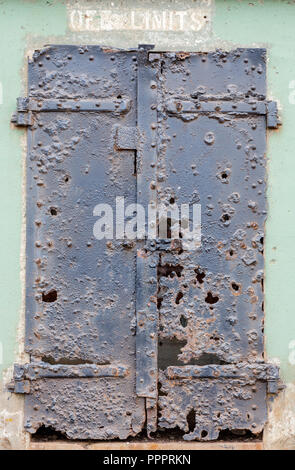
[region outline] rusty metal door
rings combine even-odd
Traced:
[[[240,49],[229,53],[219,52],[207,54],[163,54],[156,59],[159,63],[157,106],[157,129],[158,148],[155,179],[158,204],[172,205],[186,203],[200,203],[202,213],[202,237],[200,246],[193,250],[171,245],[159,251],[158,278],[158,333],[159,341],[158,358],[160,391],[158,425],[162,428],[179,428],[186,432],[184,439],[217,439],[221,430],[249,430],[256,434],[262,430],[266,419],[266,380],[277,375],[274,367],[264,364],[263,305],[263,245],[266,210],[265,197],[266,126],[276,127],[274,104],[266,102],[265,49]]]
[[[136,249],[122,240],[95,240],[93,233],[93,208],[102,201],[113,206],[116,195],[124,196],[126,203],[134,203],[136,199],[136,178],[134,174],[135,151],[130,149],[130,141],[126,140],[126,150],[119,146],[124,144],[124,135],[117,143],[118,129],[136,126],[136,56],[130,52],[103,51],[97,47],[54,46],[35,53],[29,65],[29,99],[19,101],[18,121],[25,114],[29,121],[27,169],[26,328],[26,349],[32,361],[19,371],[30,385],[30,392],[26,397],[26,430],[33,433],[42,425],[65,433],[69,438],[92,439],[126,438],[141,431],[145,421],[144,400],[136,396],[134,387],[135,365],[135,293]]]
[[[26,349],[31,359],[29,363],[15,366],[14,392],[26,394],[26,429],[32,433],[42,426],[53,428],[74,439],[125,439],[146,429],[149,436],[158,430],[178,429],[185,440],[216,440],[222,430],[249,430],[255,434],[260,433],[266,420],[266,395],[277,391],[278,368],[264,362],[263,307],[263,243],[266,212],[265,195],[266,128],[278,126],[275,103],[266,101],[265,49],[241,49],[226,53],[154,53],[148,45],[134,51],[116,51],[97,47],[53,46],[36,53],[29,65],[29,98],[19,100],[14,123],[28,126],[27,205]],[[202,216],[202,242],[192,250],[186,247],[181,237],[175,241],[169,232],[164,240],[157,232],[153,240],[146,236],[150,228],[146,221],[145,234],[136,240],[96,240],[93,236],[93,209],[100,201],[114,206],[115,196],[123,196],[128,203],[174,208],[183,204],[200,204]]]

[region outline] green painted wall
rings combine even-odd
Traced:
[[[289,83],[295,79],[295,2],[270,0],[260,1],[216,0],[211,35],[202,37],[199,33],[184,33],[177,32],[155,34],[141,31],[71,32],[68,27],[68,16],[66,2],[57,0],[0,0],[0,28],[2,39],[0,45],[1,68],[0,76],[3,92],[3,101],[0,105],[0,140],[1,144],[0,173],[0,196],[2,203],[0,242],[1,251],[0,276],[0,339],[3,351],[2,370],[14,363],[17,346],[17,326],[19,321],[22,301],[22,286],[20,269],[22,213],[22,148],[24,131],[12,128],[8,122],[15,108],[15,97],[25,93],[25,65],[27,52],[48,43],[93,43],[127,47],[135,46],[140,42],[154,41],[158,48],[165,48],[168,40],[171,49],[194,50],[219,47],[228,49],[238,46],[267,46],[269,56],[268,71],[268,84],[269,96],[279,101],[282,107],[281,113],[283,125],[280,130],[269,133],[268,158],[269,185],[268,189],[269,211],[266,236],[266,278],[265,287],[266,335],[266,348],[268,357],[280,359],[282,376],[285,380],[295,382],[295,366],[288,361],[295,355],[289,347],[291,341],[295,340],[295,318],[292,295],[295,288],[295,250],[294,246],[295,238],[294,208],[295,198],[295,159],[293,155],[295,140],[295,104],[289,103]],[[171,1],[114,1],[114,7],[164,6],[171,9]],[[96,2],[96,8],[112,8],[109,1]],[[195,2],[175,0],[174,4],[192,6]],[[87,1],[79,1],[80,5],[88,5]]]
[[[2,368],[4,369],[13,363],[17,344],[16,334],[21,310],[21,285],[20,262],[22,216],[22,187],[23,183],[22,170],[22,144],[21,137],[25,131],[10,126],[10,118],[15,109],[15,98],[25,92],[22,70],[25,63],[25,52],[28,46],[28,37],[32,35],[41,35],[45,37],[53,33],[62,35],[66,29],[66,7],[58,1],[53,7],[48,6],[52,3],[44,0],[31,2],[14,0],[0,1],[0,29],[1,33],[0,50],[1,65],[0,72],[0,81],[2,85],[2,104],[0,104],[0,140],[1,144],[0,171],[0,199],[2,203],[2,211],[0,237],[0,290],[1,294],[0,307],[0,337],[2,353]]]

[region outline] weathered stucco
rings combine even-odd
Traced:
[[[292,292],[295,281],[294,263],[295,259],[294,240],[295,236],[294,215],[295,187],[293,180],[295,165],[293,154],[295,139],[293,128],[295,117],[294,81],[295,77],[295,32],[294,28],[295,8],[294,1],[269,0],[265,1],[207,0],[193,1],[169,0],[153,1],[118,0],[97,2],[84,0],[67,2],[60,0],[1,0],[0,5],[0,22],[3,39],[0,46],[2,64],[0,78],[0,136],[2,144],[0,194],[4,203],[2,208],[0,285],[1,293],[0,320],[1,324],[0,355],[4,383],[8,382],[13,362],[22,360],[23,302],[24,244],[24,210],[23,171],[25,131],[16,129],[8,123],[15,108],[15,97],[26,94],[26,57],[35,49],[49,43],[102,44],[126,48],[142,43],[155,43],[157,49],[184,50],[211,50],[217,48],[231,49],[235,47],[264,46],[268,51],[268,98],[272,98],[279,102],[283,125],[278,131],[269,132],[268,153],[268,196],[269,210],[266,228],[265,267],[266,278],[265,282],[266,352],[267,360],[280,365],[282,378],[287,388],[270,404],[269,423],[264,434],[265,448],[295,448],[295,323],[293,311]],[[0,425],[1,447],[6,448],[20,448],[28,445],[28,440],[22,430],[22,398],[3,391],[0,400]]]
[[[265,449],[270,450],[274,449],[295,450],[295,414],[294,410],[295,396],[295,384],[289,383],[284,391],[282,391],[274,402],[269,405],[269,421],[264,433],[264,443]]]

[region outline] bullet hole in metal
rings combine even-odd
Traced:
[[[193,432],[195,428],[196,420],[196,414],[194,409],[191,409],[189,413],[187,415],[187,425],[188,423],[189,432]]]
[[[220,341],[220,337],[216,335],[212,335],[211,337],[210,335],[210,340],[216,341],[216,342]]]
[[[232,281],[231,286],[234,291],[239,291],[240,287],[239,285],[234,282],[233,283]]]
[[[180,291],[179,291],[176,297],[175,303],[178,304],[180,303],[180,301],[183,297],[183,293]]]
[[[180,318],[180,324],[183,325],[181,326],[185,328],[186,327],[188,322],[187,323],[187,319],[183,316],[185,315],[181,315]]]
[[[171,203],[169,204],[174,204],[175,202],[175,198],[171,197],[169,202]]]
[[[66,184],[69,180],[70,179],[68,175],[67,174],[64,178],[64,182],[66,182]]]
[[[119,94],[117,97],[117,99],[122,99],[122,96]]]
[[[201,435],[202,438],[204,438],[208,435],[208,431],[204,430],[202,430]]]
[[[231,174],[231,172],[230,168],[226,168],[217,174],[217,177],[221,182],[226,184],[229,183],[229,178]]]
[[[229,251],[229,255],[232,256],[234,255],[234,252],[231,248]]]
[[[57,291],[53,289],[46,293],[43,292],[42,295],[42,301],[45,302],[51,303],[56,301],[57,299]]]
[[[205,297],[205,302],[209,304],[214,304],[218,302],[219,301],[219,297],[217,296],[213,296],[211,292],[208,292],[206,298]]]
[[[198,280],[199,284],[203,284],[204,283],[204,279],[206,275],[204,272],[203,272],[198,268],[194,269],[194,270],[196,274],[197,282]]]
[[[158,266],[158,276],[161,277],[161,276],[165,277],[169,277],[173,278],[175,275],[176,273],[177,277],[181,277],[182,269],[183,271],[183,266],[179,265],[176,265],[166,264],[161,266]]]
[[[230,220],[230,216],[226,213],[224,213],[221,218],[223,222],[226,222]]]
[[[53,207],[50,208],[50,213],[52,216],[56,216],[57,214],[57,208]]]

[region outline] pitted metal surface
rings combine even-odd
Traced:
[[[266,382],[257,382],[254,377],[239,379],[215,377],[202,378],[182,375],[174,379],[165,372],[167,366],[199,367],[206,376],[206,364],[237,364],[246,361],[251,365],[264,362],[263,307],[263,247],[266,212],[265,191],[265,164],[267,113],[265,78],[265,50],[238,50],[231,53],[193,54],[183,59],[174,54],[163,54],[161,79],[160,128],[163,149],[158,158],[158,200],[164,204],[199,203],[202,209],[202,243],[193,251],[161,252],[158,274],[159,336],[159,359],[161,391],[159,399],[159,427],[189,430],[188,416],[192,411],[196,422],[184,439],[216,439],[222,429],[248,429],[256,434],[262,430],[266,417]]]
[[[189,379],[175,380],[168,380],[160,373],[161,393],[159,400],[160,415],[159,420],[159,426],[163,428],[173,428],[177,426],[187,433],[182,437],[186,440],[213,440],[217,439],[221,430],[250,430],[256,434],[261,432],[266,418],[266,404],[265,400],[266,390],[266,382],[258,382],[253,378],[238,379],[232,378],[227,380],[221,379],[211,379],[193,380]]]
[[[32,363],[15,368],[15,392],[26,393],[26,430],[33,432],[43,425],[62,432],[72,439],[125,439],[146,429],[149,436],[158,429],[182,429],[186,440],[216,440],[221,430],[249,430],[255,434],[261,433],[266,419],[266,395],[277,391],[278,368],[264,363],[263,258],[264,225],[266,217],[265,177],[266,127],[276,128],[279,123],[275,103],[266,100],[265,49],[238,49],[228,53],[154,53],[151,46],[141,46],[135,51],[120,51],[91,46],[52,46],[36,53],[29,65],[29,97],[19,100],[13,123],[28,126],[27,188],[27,258],[26,351],[31,355]],[[170,234],[155,233],[153,241],[144,235],[135,240],[96,240],[93,235],[93,207],[101,202],[114,206],[116,196],[124,196],[125,204],[136,203],[173,208],[182,204],[201,204],[202,236],[190,250],[183,239],[172,239],[173,217],[169,220]],[[146,225],[146,232],[156,228]]]
[[[125,439],[130,436],[138,434],[143,428],[145,420],[142,404],[143,399],[136,397],[134,393],[134,382],[128,378],[98,378],[68,379],[64,378],[54,379],[41,379],[31,382],[31,393],[26,396],[26,406],[27,414],[24,428],[31,433],[36,432],[41,425],[60,431],[67,437],[71,439]]]
[[[27,286],[26,315],[26,349],[32,357],[47,363],[49,371],[53,368],[66,370],[64,377],[76,368],[90,371],[113,370],[119,362],[129,371],[127,376],[89,379],[87,373],[78,380],[60,377],[55,379],[49,377],[34,381],[26,398],[26,430],[34,433],[41,425],[50,426],[72,438],[92,439],[125,438],[140,431],[145,421],[144,399],[137,399],[135,393],[135,293],[136,249],[113,240],[95,240],[93,233],[93,208],[102,201],[113,206],[116,195],[124,196],[127,204],[136,202],[136,190],[134,172],[134,150],[118,150],[115,144],[117,125],[132,127],[136,126],[136,65],[133,52],[104,51],[98,47],[51,46],[36,54],[29,64],[29,95],[27,106],[32,115],[33,122],[28,132],[27,186]]]

